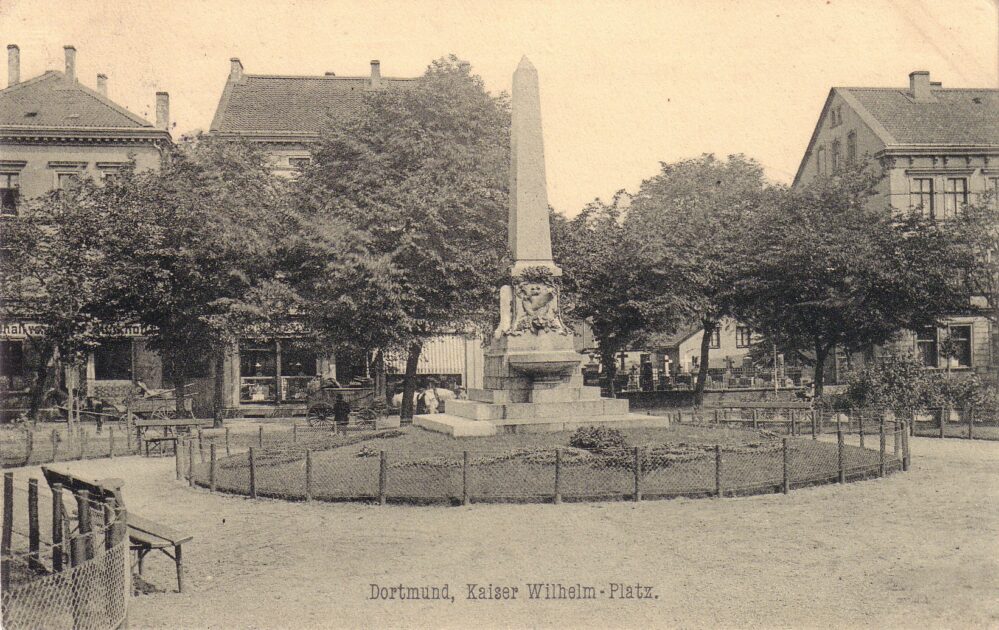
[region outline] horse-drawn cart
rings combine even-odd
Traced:
[[[384,401],[379,401],[375,393],[374,387],[349,387],[323,386],[311,393],[308,400],[307,419],[310,426],[325,428],[333,428],[335,424],[335,406],[339,397],[350,406],[351,424],[371,423],[385,411],[386,406]]]

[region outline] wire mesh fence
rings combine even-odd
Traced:
[[[290,500],[362,501],[459,504],[473,502],[555,502],[581,500],[627,500],[689,496],[725,496],[787,491],[795,487],[882,476],[904,469],[908,450],[905,422],[876,423],[874,436],[861,446],[845,443],[851,432],[840,421],[836,441],[812,439],[810,416],[800,430],[781,419],[758,420],[758,429],[741,426],[730,431],[744,437],[741,444],[670,444],[620,448],[586,449],[569,447],[473,448],[463,451],[455,448],[421,451],[387,439],[403,434],[397,431],[336,435],[295,442],[273,440],[224,457],[217,447],[203,458],[194,438],[183,443],[176,456],[177,478],[213,491]],[[837,423],[816,413],[814,427],[829,432]],[[767,423],[784,428],[783,435],[767,427]],[[686,424],[699,420],[687,417]]]
[[[131,586],[129,550],[125,511],[112,502],[93,500],[82,494],[50,490],[35,478],[15,485],[12,472],[4,475],[3,512],[3,541],[0,550],[0,597],[3,628],[119,628],[126,619]]]
[[[61,461],[110,457],[137,454],[139,450],[139,439],[121,423],[105,423],[100,427],[93,423],[61,424],[57,426],[47,423],[36,425],[0,425],[0,466],[7,468]]]

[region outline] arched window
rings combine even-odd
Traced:
[[[851,163],[855,162],[857,158],[857,153],[856,132],[851,130],[847,136],[847,161]]]
[[[817,151],[817,173],[820,175],[825,175],[827,170],[826,161],[825,151],[824,147],[819,147]]]

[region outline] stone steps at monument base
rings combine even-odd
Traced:
[[[497,421],[510,419],[553,418],[627,414],[629,409],[628,401],[624,399],[601,399],[592,400],[580,400],[572,402],[516,403],[503,403],[493,404],[464,400],[448,400],[444,412],[471,420],[484,420]]]
[[[414,417],[414,425],[433,431],[457,437],[491,436],[500,433],[545,433],[567,431],[590,426],[607,426],[620,429],[631,428],[668,427],[670,423],[668,417],[633,414],[628,413],[587,416],[568,416],[560,417],[507,419],[490,421],[484,420],[473,420],[448,414],[437,414],[419,415]]]

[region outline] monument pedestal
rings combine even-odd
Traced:
[[[414,417],[414,425],[456,437],[485,436],[501,433],[525,433],[556,432],[594,425],[606,425],[621,428],[668,426],[668,418],[630,414],[628,400],[600,398],[600,388],[584,386],[580,366],[585,357],[572,349],[572,337],[565,333],[543,332],[520,336],[503,335],[494,340],[485,360],[484,388],[469,390],[469,400],[448,400],[443,414],[425,414]]]

